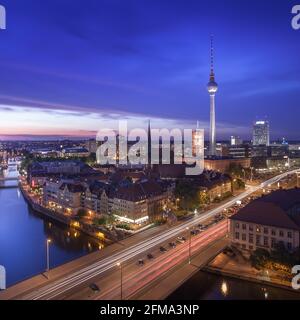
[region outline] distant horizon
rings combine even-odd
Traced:
[[[299,33],[291,27],[292,2],[276,0],[253,0],[250,7],[247,1],[227,0],[216,0],[216,6],[221,10],[212,10],[211,2],[194,0],[185,1],[175,0],[163,3],[159,0],[145,1],[132,0],[130,5],[123,1],[76,1],[76,5],[69,6],[69,1],[56,0],[44,1],[42,6],[39,1],[28,1],[25,5],[22,1],[0,0],[9,17],[6,30],[0,31],[0,137],[44,136],[90,136],[101,127],[119,119],[129,119],[134,127],[144,126],[147,119],[152,119],[158,127],[187,128],[195,127],[196,121],[200,120],[200,127],[209,130],[209,96],[206,88],[210,72],[210,36],[214,35],[215,69],[215,79],[219,87],[216,99],[217,140],[237,135],[245,139],[251,137],[251,122],[261,119],[268,120],[271,125],[271,135],[277,139],[284,137],[288,140],[298,139],[298,120],[300,116],[300,71],[299,54],[300,48]],[[266,24],[266,17],[272,16],[272,22]]]
[[[47,142],[70,141],[81,141],[96,140],[96,136],[69,136],[51,135],[47,136],[23,135],[22,137],[18,136],[12,136],[14,135],[10,136],[6,136],[6,139],[3,139],[3,136],[0,136],[0,142]],[[284,136],[286,144],[287,143],[299,143],[300,141],[300,137],[297,139],[286,139]],[[282,142],[283,138],[284,137],[280,137],[278,138],[274,138],[270,139],[270,144],[277,142]],[[229,138],[217,139],[217,143],[228,142],[230,142],[230,136]],[[250,138],[245,138],[245,139],[241,137],[243,141],[243,143],[251,143],[252,139]],[[209,139],[205,138],[205,143],[209,143]]]

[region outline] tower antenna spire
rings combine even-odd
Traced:
[[[210,80],[213,81],[215,80],[214,67],[214,50],[213,41],[214,39],[212,33],[211,36],[211,51],[210,49],[211,57],[211,65]]]
[[[214,54],[213,39],[213,35],[211,35],[211,48],[210,52],[211,56],[210,66],[211,68],[210,75],[210,79],[207,87],[210,97],[210,155],[215,157],[216,153],[216,126],[215,105],[215,95],[218,89],[218,86],[215,80],[214,65]]]

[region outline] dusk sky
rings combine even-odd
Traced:
[[[259,119],[269,119],[271,128],[271,138],[300,139],[299,125],[300,113],[300,32],[291,28],[292,7],[300,1],[278,0],[217,0],[213,1],[189,0],[8,0],[0,0],[7,10],[7,30],[0,30],[0,138],[29,135],[60,135],[87,136],[92,134],[103,126],[113,126],[118,119],[128,119],[131,126],[145,126],[148,119],[152,119],[154,127],[193,127],[199,119],[201,127],[207,128],[209,117],[209,96],[206,89],[210,70],[210,35],[214,34],[215,50],[215,72],[219,90],[216,97],[217,127],[217,139],[227,139],[234,134],[250,139],[253,121]]]

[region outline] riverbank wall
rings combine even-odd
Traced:
[[[23,187],[20,182],[19,188],[24,198],[27,203],[32,209],[40,214],[60,223],[64,224],[68,226],[84,233],[98,240],[105,242],[107,244],[112,244],[113,240],[110,233],[103,230],[98,229],[96,230],[93,226],[87,225],[81,223],[77,224],[73,222],[76,222],[72,218],[56,212],[46,208],[39,204],[34,202]]]
[[[262,279],[255,278],[249,275],[243,275],[231,272],[222,271],[211,267],[206,266],[201,270],[203,271],[217,275],[222,276],[229,278],[237,279],[241,280],[255,283],[270,286],[277,288],[288,290],[294,292],[296,292],[290,285],[279,283]]]

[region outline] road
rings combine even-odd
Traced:
[[[214,216],[218,213],[230,207],[236,203],[236,201],[242,200],[260,189],[265,188],[270,184],[276,183],[286,176],[297,172],[300,169],[296,169],[291,171],[285,172],[262,183],[258,186],[250,186],[244,192],[216,208],[210,210],[205,213],[195,217],[192,219],[159,235],[145,240],[137,244],[131,246],[104,259],[94,263],[87,267],[81,269],[59,280],[57,280],[30,293],[21,298],[25,300],[39,300],[37,299],[48,300],[55,299],[77,287],[79,287],[85,283],[115,267],[119,263],[123,263],[132,259],[171,239],[173,239],[183,232],[188,228],[191,228],[200,223]]]
[[[191,246],[189,246],[189,241],[187,241],[183,244],[179,244],[176,249],[171,249],[165,253],[161,253],[158,258],[150,262],[146,262],[146,266],[138,267],[138,270],[134,270],[123,277],[123,297],[126,298],[131,296],[147,285],[151,283],[156,279],[177,265],[189,260],[189,248],[191,248],[191,256],[194,251],[198,251],[215,240],[224,237],[226,234],[228,229],[227,224],[227,220],[225,220],[197,236],[191,238]],[[114,283],[110,283],[109,289],[103,291],[93,299],[97,300],[99,299],[104,300],[111,300],[120,298],[120,278]]]

